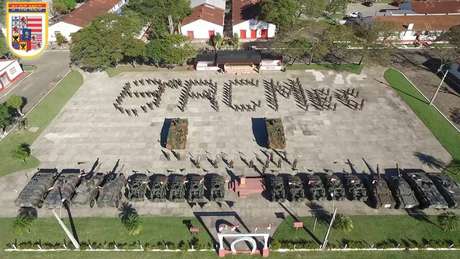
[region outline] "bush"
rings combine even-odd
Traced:
[[[351,232],[353,228],[353,223],[350,217],[341,214],[337,214],[335,220],[333,224],[333,228],[341,230],[345,232]]]
[[[60,33],[56,33],[56,42],[58,46],[62,46],[63,44],[67,43],[67,39]]]
[[[441,214],[439,214],[437,219],[440,227],[444,232],[448,232],[453,231],[457,229],[458,221],[458,217],[452,212],[445,212]]]
[[[13,228],[14,232],[18,235],[22,235],[26,233],[30,233],[31,232],[31,228],[33,224],[34,220],[34,218],[26,215],[18,215],[13,223]]]
[[[271,243],[270,247],[275,250],[280,249],[281,247],[281,243],[277,240],[273,240]]]

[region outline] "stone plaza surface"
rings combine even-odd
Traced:
[[[389,86],[383,84],[382,71],[366,71],[360,75],[322,71],[297,71],[239,75],[219,74],[212,72],[163,72],[127,73],[109,79],[105,73],[86,74],[84,84],[56,118],[32,146],[33,153],[41,162],[41,167],[74,168],[90,169],[95,160],[99,158],[98,171],[107,172],[120,160],[118,169],[128,174],[134,171],[158,173],[178,172],[189,173],[217,172],[227,176],[225,164],[218,158],[218,168],[214,168],[208,161],[224,156],[227,160],[234,160],[233,175],[257,175],[257,171],[248,167],[241,158],[247,161],[253,160],[256,167],[261,168],[261,162],[266,160],[265,149],[257,144],[252,127],[252,118],[282,118],[287,146],[285,150],[287,161],[283,161],[279,170],[273,162],[268,169],[283,172],[292,172],[290,163],[296,159],[298,171],[321,172],[325,170],[350,172],[349,160],[358,172],[369,172],[362,159],[374,167],[378,164],[380,169],[394,168],[397,162],[401,168],[420,168],[430,171],[437,171],[419,157],[428,157],[445,162],[450,161],[450,156],[418,118]],[[166,88],[160,105],[145,113],[139,107],[153,98],[125,98],[122,105],[126,108],[137,108],[139,116],[129,116],[118,111],[113,104],[126,82],[146,78],[166,80],[171,79],[211,79],[217,82],[217,95],[219,111],[212,109],[209,101],[204,99],[190,99],[183,113],[177,106],[181,89]],[[336,111],[318,111],[311,104],[308,111],[301,110],[297,105],[292,94],[288,99],[278,94],[279,111],[270,108],[265,97],[264,80],[286,81],[299,78],[306,92],[316,88],[330,88],[332,96],[337,89],[356,88],[360,91],[358,102],[363,97],[366,102],[362,111],[351,110],[333,98],[333,102],[338,102]],[[167,158],[163,152],[169,152],[160,146],[160,136],[165,118],[187,118],[189,125],[186,151],[181,151],[180,161],[171,155]],[[261,106],[254,112],[239,112],[233,110],[223,102],[224,83],[237,78],[259,79],[259,87],[233,86],[233,104],[242,104],[261,101]],[[190,158],[201,160],[199,170],[191,163]],[[279,160],[276,153],[274,159]],[[193,89],[199,91],[206,89]]]

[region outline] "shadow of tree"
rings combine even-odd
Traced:
[[[120,214],[119,212],[119,217],[123,223],[123,221],[126,221],[130,219],[130,218],[134,216],[138,216],[137,210],[130,204],[127,202],[123,202],[120,208],[119,207]]]
[[[418,152],[414,152],[414,156],[418,158],[421,162],[431,168],[437,169],[441,169],[445,167],[446,165],[444,162],[430,155],[424,153]]]
[[[419,221],[421,221],[429,223],[433,225],[438,226],[433,222],[432,222],[428,216],[423,210],[413,209],[406,209],[407,214],[411,217]]]

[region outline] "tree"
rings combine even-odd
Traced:
[[[460,50],[460,25],[456,25],[456,26],[451,27],[447,33],[446,34],[448,40],[450,44],[456,48],[458,50]]]
[[[146,45],[142,40],[133,38],[124,42],[124,47],[123,45],[124,51],[124,57],[125,61],[132,63],[134,67],[134,65],[136,60],[139,60],[144,58],[145,54],[145,49]]]
[[[30,157],[31,153],[30,145],[26,143],[22,143],[14,150],[13,151],[13,157],[23,161],[25,163],[28,158]]]
[[[326,9],[328,4],[328,0],[299,0],[299,10],[302,15],[310,17],[319,17],[323,14]]]
[[[333,228],[341,230],[345,232],[351,232],[353,228],[353,223],[350,217],[346,216],[342,214],[337,214],[335,220],[333,224]]]
[[[223,39],[221,35],[218,32],[217,34],[212,37],[211,36],[210,42],[215,49],[219,49],[221,48],[223,43]]]
[[[453,231],[457,229],[458,222],[458,218],[456,214],[452,212],[445,212],[441,214],[439,214],[437,219],[440,227],[444,232],[448,232]]]
[[[298,0],[266,0],[261,3],[261,19],[275,24],[282,30],[286,30],[295,24],[300,14],[300,5]],[[253,8],[258,8],[257,6]]]
[[[13,223],[13,229],[16,235],[21,235],[25,233],[29,233],[31,232],[31,228],[33,224],[34,220],[34,218],[26,215],[21,215],[21,214],[17,216]]]
[[[0,33],[0,57],[3,57],[9,54],[9,50],[6,44],[6,40],[3,34],[4,33]]]
[[[240,45],[240,39],[237,33],[234,33],[232,38],[231,39],[231,43],[232,45],[235,49],[239,49]]]
[[[348,3],[349,3],[349,0],[330,0],[329,4],[327,6],[326,10],[330,13],[334,14],[339,13],[344,13]]]
[[[12,108],[12,109],[16,110],[17,113],[21,116],[23,115],[21,111],[22,108],[24,104],[24,98],[20,96],[14,95],[12,95],[6,102],[6,104],[7,106]]]
[[[287,48],[285,52],[287,55],[291,57],[293,64],[296,60],[301,59],[305,59],[306,57],[310,57],[309,60],[311,60],[311,56],[312,44],[307,38],[303,37],[299,37],[292,40],[287,43]]]
[[[4,136],[7,125],[8,127],[12,122],[12,117],[10,112],[8,106],[4,104],[0,104],[0,125],[1,133],[0,131],[2,137]]]
[[[132,46],[126,42],[132,43],[134,38],[138,33],[141,27],[141,22],[139,18],[135,16],[127,15],[120,16],[112,13],[101,16],[88,26],[77,32],[72,35],[72,41],[70,46],[71,56],[71,61],[75,64],[87,70],[94,70],[105,69],[116,65],[125,58],[125,53],[132,59]]]
[[[76,4],[76,0],[53,0],[53,7],[54,11],[61,14],[65,14],[68,13],[75,8]]]
[[[57,32],[56,35],[56,41],[58,45],[58,46],[62,46],[63,44],[67,43],[67,40],[66,39],[61,33]]]
[[[158,38],[154,39],[149,42],[146,47],[146,57],[149,58],[152,63],[156,65],[177,64],[183,64],[190,58],[196,54],[195,50],[190,44],[186,42],[186,38],[184,36],[175,34],[168,34]]]

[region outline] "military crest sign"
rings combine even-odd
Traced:
[[[7,39],[7,43],[12,53],[19,57],[24,58],[33,57],[39,54],[46,49],[48,36],[47,34],[48,26],[48,4],[45,2],[7,2],[6,11]]]

